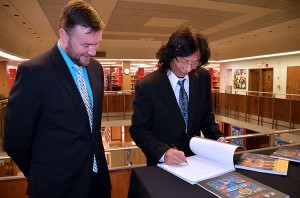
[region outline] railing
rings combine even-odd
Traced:
[[[134,144],[130,143],[126,144],[121,144],[117,145],[112,145],[112,147],[109,147],[105,149],[106,160],[107,160],[109,170],[111,171],[114,170],[127,169],[144,166],[146,165],[145,160],[146,162],[145,157],[139,147],[138,147]],[[7,180],[24,178],[24,176],[14,163],[6,153],[1,153],[0,151],[0,181],[3,180]],[[142,159],[136,159],[137,156]]]
[[[132,105],[134,97],[134,91],[130,90],[126,90],[122,91],[105,91],[105,94],[103,99],[102,114],[102,120],[106,120],[107,121],[111,120],[130,119],[133,112],[133,108]]]
[[[222,90],[216,89],[218,90],[212,90],[213,106],[214,112],[215,114],[240,120],[247,122],[254,123],[261,126],[264,125],[274,129],[290,129],[297,128],[300,124],[300,116],[298,116],[298,112],[300,112],[300,95],[292,94],[281,94],[266,92],[243,91],[243,90],[234,91]],[[134,97],[134,91],[130,90],[123,91],[106,91],[103,99],[102,114],[102,121],[123,120],[131,119],[133,111],[132,105]],[[3,104],[7,102],[7,100],[3,100]]]
[[[300,128],[300,116],[298,116],[300,109],[300,95],[292,94],[281,94],[266,92],[242,91],[236,91],[232,92],[227,90],[212,90],[213,106],[214,114],[232,118],[237,120],[241,120],[245,122],[254,123],[260,126],[265,126],[274,129],[289,129]],[[105,92],[103,103],[103,109],[102,120],[110,121],[111,120],[122,120],[131,119],[133,111],[132,103],[134,98],[134,93],[131,89],[127,91],[113,91]]]
[[[119,143],[117,144],[113,144],[109,147],[105,149],[105,153],[107,158],[109,169],[110,170],[129,169],[131,168],[144,166],[147,164],[143,163],[133,163],[132,158],[132,154],[135,155],[135,151],[141,152],[139,148],[133,143],[127,143],[125,144]],[[299,133],[300,129],[293,129],[295,130],[274,131],[276,132],[260,134],[262,133],[244,135],[232,136],[227,136],[226,139],[230,141],[234,139],[241,138],[249,138],[261,136],[269,136],[272,140],[276,139],[274,137],[281,134],[292,133]],[[117,157],[115,158],[120,160],[120,156],[124,156],[123,158],[121,157],[124,161],[123,160],[123,165],[117,166],[111,166],[112,160],[113,157]],[[243,152],[250,152],[264,149],[269,148],[277,148],[281,145],[276,145],[273,140],[273,142],[270,142],[269,147],[256,149],[245,151]],[[17,179],[24,178],[24,176],[20,175],[16,175],[18,176],[10,176],[0,177],[0,180]],[[6,154],[2,153],[2,155],[0,152],[0,165],[2,164],[3,166],[3,162],[11,160]],[[299,145],[300,143],[292,143],[288,145]],[[120,153],[115,155],[117,156],[113,156],[113,155],[118,152]],[[239,152],[236,153],[240,153],[240,150]]]
[[[292,94],[281,94],[266,92],[242,91],[234,91],[234,92],[226,90],[213,90],[212,93],[214,114],[232,118],[246,122],[255,123],[260,126],[264,125],[270,128],[275,129],[290,129],[299,128],[300,122],[300,116],[298,116],[300,111],[300,95]]]
[[[294,129],[290,130],[283,130],[271,132],[259,133],[243,135],[227,136],[226,135],[226,139],[230,141],[234,139],[245,138],[250,138],[264,136],[268,136],[269,138],[269,147],[279,146],[279,144],[276,144],[275,141],[276,137],[280,135],[281,134],[298,134],[300,139],[300,129]],[[295,142],[290,141],[289,144],[293,144]]]
[[[286,95],[261,92],[257,92],[235,91],[234,94],[217,90],[213,90],[212,94],[214,113],[217,114],[222,115],[247,122],[253,122],[254,119],[257,125],[269,125],[272,129],[276,128],[280,128],[285,130],[278,130],[274,132],[259,134],[261,133],[235,136],[228,136],[227,139],[246,138],[261,136],[270,136],[270,141],[269,146],[274,146],[275,137],[281,134],[299,134],[299,129],[291,129],[297,127],[300,123],[300,116],[294,116],[299,114],[300,110],[300,102],[297,97],[300,97],[300,95]],[[103,125],[109,126],[109,123],[122,119],[124,121],[130,120],[133,111],[132,104],[134,96],[133,92],[131,91],[115,92],[105,92],[103,103],[103,117],[102,122],[107,123]],[[142,158],[145,156],[141,155],[141,150],[136,145],[129,143],[119,142],[118,145],[111,145],[105,149],[105,152],[108,160],[109,170],[123,169],[141,166],[145,166],[145,163],[135,163],[134,155]],[[11,159],[5,154],[0,152],[0,164]],[[1,108],[1,121],[0,119],[1,132],[3,132],[4,115]],[[7,100],[0,102],[2,108],[6,106]],[[122,159],[119,162],[114,162],[115,158]],[[4,177],[7,178],[18,178],[21,176],[13,176],[11,177]],[[0,142],[2,138],[4,133],[0,133]],[[114,167],[114,163],[118,164]],[[145,161],[144,159],[139,161]],[[0,148],[2,147],[0,143]]]

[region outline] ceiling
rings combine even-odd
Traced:
[[[88,0],[100,14],[107,25],[103,35],[103,39],[98,50],[105,53],[100,62],[104,59],[155,59],[155,54],[164,41],[167,41],[171,33],[181,26],[191,26],[207,35],[212,53],[212,60],[221,60],[300,50],[300,0],[174,0]],[[0,0],[0,50],[24,58],[30,58],[52,47],[58,41],[58,17],[67,0]]]

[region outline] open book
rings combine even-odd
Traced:
[[[281,159],[276,159],[272,158],[268,155],[259,154],[251,153],[244,153],[236,162],[235,168],[236,167],[237,168],[249,170],[266,173],[282,175],[287,175],[289,161]]]
[[[197,155],[187,157],[187,161],[188,163],[176,165],[168,165],[164,163],[158,164],[158,166],[175,175],[191,184],[194,184],[200,181],[215,177],[235,170],[233,161],[233,157],[234,153],[238,146],[230,144],[218,142],[213,140],[205,139],[197,137],[193,137],[190,141],[190,149]]]
[[[231,172],[226,174],[200,182],[197,184],[218,197],[225,198],[231,197],[240,198],[285,198],[290,196],[270,187],[249,178],[243,175],[236,172]]]
[[[283,159],[295,162],[300,162],[300,145],[296,145],[298,146],[283,146],[281,147],[272,154],[269,156],[275,158]]]

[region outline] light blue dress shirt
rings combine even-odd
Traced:
[[[75,64],[65,52],[61,47],[60,43],[60,39],[57,44],[58,47],[60,52],[62,55],[69,69],[76,84],[77,85],[77,79],[76,71],[74,67]],[[89,79],[87,69],[86,67],[83,67],[83,70],[85,82],[87,87],[89,96],[91,101],[91,102],[93,108],[93,95]]]

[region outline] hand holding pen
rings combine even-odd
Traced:
[[[167,164],[171,165],[178,164],[187,164],[187,160],[183,151],[178,150],[174,145],[171,145],[172,149],[171,147],[165,154],[164,162]]]

